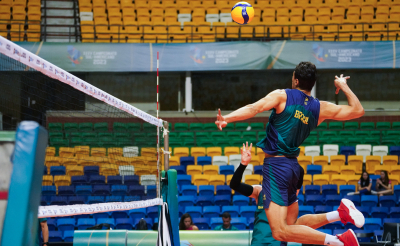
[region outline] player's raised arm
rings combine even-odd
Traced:
[[[219,108],[218,112],[217,119],[215,123],[220,130],[225,127],[228,123],[245,120],[253,117],[259,113],[270,110],[276,107],[281,103],[286,101],[286,94],[284,90],[275,90],[267,95],[267,96],[252,104],[247,105],[223,117]]]
[[[364,110],[358,98],[352,91],[347,84],[347,80],[351,77],[344,77],[341,74],[340,78],[336,76],[335,82],[336,92],[337,95],[341,89],[346,95],[348,101],[348,105],[337,105],[324,101],[320,101],[320,112],[318,125],[322,122],[327,119],[339,120],[343,121],[358,118],[364,115]]]

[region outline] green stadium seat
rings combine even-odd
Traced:
[[[51,131],[61,131],[63,130],[63,126],[62,123],[49,123],[48,126],[48,130]]]
[[[311,131],[310,134],[310,136],[315,136],[315,138],[318,134],[318,132],[316,131]],[[262,133],[265,134],[265,131]],[[260,132],[259,131],[259,133],[260,133]]]
[[[358,144],[364,144],[364,138],[362,137],[355,136],[355,137],[348,139],[347,144],[349,146],[356,146]]]
[[[157,127],[155,125],[148,123],[143,123],[143,131],[156,131]]]
[[[85,144],[82,138],[80,137],[71,137],[70,140],[70,147],[81,146],[85,145]]]
[[[49,138],[63,138],[63,132],[59,132],[49,131],[48,136],[49,134]]]
[[[347,137],[351,137],[355,135],[355,132],[353,131],[340,131],[338,136]]]
[[[84,141],[84,145],[87,145],[91,147],[101,147],[102,145],[100,143],[98,138],[96,137],[95,139],[94,137],[88,138],[82,137],[83,141]]]
[[[133,144],[134,143],[130,140],[128,139],[119,139],[116,144],[115,146],[105,145],[106,148],[106,146],[109,147],[107,146],[114,147],[120,147],[122,148],[128,146],[132,146]],[[140,147],[144,147],[146,146],[140,145]]]
[[[174,131],[187,131],[189,130],[189,126],[188,123],[175,123],[174,126]]]
[[[81,137],[84,138],[95,138],[97,137],[97,133],[95,132],[82,132]]]
[[[129,130],[127,128],[127,124],[125,123],[118,122],[114,122],[113,125],[113,131],[116,131],[121,132]]]
[[[148,138],[157,138],[157,132],[148,132],[147,135]]]
[[[317,129],[321,130],[328,129],[328,124],[325,122],[323,122],[317,126]]]
[[[370,131],[355,131],[355,136],[358,137],[366,137],[370,136]]]
[[[205,128],[204,127],[203,123],[191,123],[189,127],[190,131],[201,131]]]
[[[78,124],[76,123],[64,123],[64,131],[69,131],[67,132],[75,131],[75,132],[79,130],[78,128]]]
[[[144,147],[142,146],[147,145],[148,139],[145,137],[138,137],[134,139],[134,144],[140,147]],[[171,142],[171,139],[170,140]]]
[[[240,123],[236,123],[235,125],[235,129],[238,130],[245,131],[249,125],[248,123],[238,122]]]
[[[84,132],[93,131],[93,123],[89,122],[85,122],[83,123],[79,123],[79,131]]]
[[[174,138],[175,137],[176,138],[180,135],[176,132],[169,132],[169,136],[170,138]]]
[[[395,146],[399,145],[399,141],[397,139],[389,138],[389,139],[386,137],[382,137],[381,145],[386,145],[390,147],[391,146]]]
[[[319,137],[318,140],[318,144],[321,145],[327,144],[331,144],[331,138],[332,136],[328,137]]]
[[[242,132],[236,131],[228,131],[227,133],[227,137],[230,138],[240,138],[242,134],[240,133]]]
[[[209,132],[205,132],[201,131],[199,132],[195,132],[196,139],[199,138],[208,138],[209,136]]]
[[[218,130],[217,125],[216,127],[215,123],[205,123],[203,126],[204,130],[209,131],[213,131]],[[227,126],[231,125],[232,124],[228,124]]]
[[[182,140],[178,138],[171,138],[173,139],[169,139],[169,147],[182,147],[183,145],[183,140]]]
[[[355,129],[355,130],[359,128],[359,123],[357,122],[345,122],[344,125],[344,129],[351,130],[351,129]]]
[[[345,146],[347,143],[347,139],[342,137],[333,137],[331,138],[330,139],[330,140],[328,144],[335,144],[339,145],[339,150],[341,146]]]
[[[234,138],[232,138],[230,142],[231,143],[230,146],[236,146],[240,147],[244,145],[242,144],[246,142],[246,141],[250,143],[251,141],[250,139]]]
[[[394,138],[400,139],[400,130],[388,130],[390,131],[385,131],[383,132],[384,136]]]
[[[395,130],[395,129],[400,130],[400,122],[392,122],[392,129]]]
[[[68,139],[58,138],[50,138],[50,146],[55,147],[58,149],[60,147],[69,147],[69,141]]]
[[[380,145],[380,137],[368,137],[364,138],[364,144],[376,145]]]
[[[308,138],[304,140],[304,142],[300,145],[305,146],[316,145],[317,141],[317,138],[315,137],[311,137],[309,136]]]
[[[196,146],[199,147],[212,147],[216,145],[217,144],[215,144],[213,139],[207,138],[209,139],[200,139],[196,141]]]
[[[104,136],[107,137],[113,137],[118,141],[120,139],[131,139],[131,134],[127,132],[115,132],[111,135],[113,136]],[[100,135],[99,133],[99,137],[101,137]]]
[[[127,131],[136,132],[142,131],[141,130],[142,126],[141,123],[127,123],[126,125]],[[146,123],[150,125],[152,124]]]
[[[375,125],[374,122],[361,122],[360,125],[360,129],[365,130],[371,129],[375,129]]]
[[[226,124],[228,125],[224,128],[222,129],[226,131],[229,130],[235,130],[234,125],[234,123],[229,123],[231,124]]]
[[[376,125],[376,129],[384,130],[385,129],[391,129],[391,123],[389,122],[377,122]]]
[[[108,148],[113,147],[117,147],[118,145],[114,139],[113,137],[101,137],[100,139],[99,137],[99,141],[101,145],[102,146]],[[118,140],[118,142],[123,141],[125,140]]]
[[[194,136],[194,133],[192,132],[183,132],[179,133],[179,138],[192,138],[193,140]]]
[[[80,132],[66,132],[66,134],[65,132],[66,138],[79,137],[81,137],[82,133]]]
[[[320,133],[320,137],[335,137],[337,136],[337,132],[335,131],[321,131]]]
[[[224,138],[226,137],[226,133],[223,131],[220,131],[216,132],[211,132],[210,137],[213,138]]]
[[[343,122],[329,122],[329,129],[343,129]]]
[[[244,131],[242,135],[244,139],[245,138],[251,138],[256,139],[257,137],[257,132],[253,131]]]
[[[108,131],[108,123],[106,122],[98,122],[100,123],[95,123],[93,126],[94,131],[100,132],[100,131],[104,132]]]
[[[146,133],[142,132],[133,132],[132,135],[133,136],[136,138],[141,138],[139,137],[145,138],[146,137]]]
[[[113,137],[115,133],[114,134],[111,132],[99,132],[98,135],[98,137]],[[121,133],[124,134],[126,133]],[[117,131],[116,133],[118,133]]]
[[[195,146],[195,142],[194,139],[190,139],[186,138],[183,140],[183,146],[187,147],[191,148],[189,147],[193,147]]]
[[[370,131],[370,136],[379,136],[380,137],[382,133],[383,136],[383,132],[374,130],[372,131]]]
[[[224,156],[224,149],[225,147],[229,147],[232,146],[232,143],[230,139],[222,138],[218,138],[220,139],[214,139],[216,143],[217,146],[222,148],[222,153]]]
[[[251,129],[252,130],[264,130],[265,128],[264,123],[260,122],[256,122],[254,123],[250,123]]]

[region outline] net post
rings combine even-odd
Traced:
[[[164,134],[164,170],[167,171],[169,170],[169,156],[170,154],[168,153],[169,149],[169,132],[168,134],[169,129],[169,125],[167,121],[163,121],[163,126],[166,131],[166,134]]]

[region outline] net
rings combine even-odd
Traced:
[[[1,130],[14,131],[21,121],[30,120],[38,122],[49,131],[49,146],[46,150],[46,156],[43,173],[41,205],[39,209],[39,217],[50,217],[80,215],[76,218],[100,218],[104,216],[110,216],[110,212],[124,211],[127,219],[130,215],[127,210],[157,205],[161,205],[159,178],[160,162],[157,144],[162,140],[162,120],[146,113],[48,62],[4,38],[0,37],[0,111],[2,115]],[[156,92],[156,79],[154,79],[155,88]]]

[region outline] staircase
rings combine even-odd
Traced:
[[[42,21],[42,27],[43,41],[48,42],[78,42],[79,38],[78,34],[79,30],[78,0],[43,0]]]

